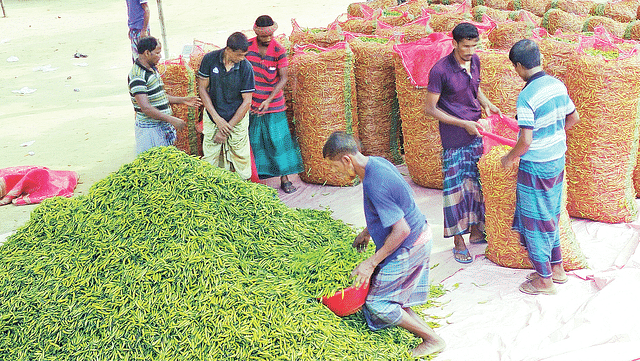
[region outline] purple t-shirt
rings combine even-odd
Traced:
[[[395,166],[385,159],[380,157],[370,156],[365,169],[365,176],[363,180],[363,195],[365,218],[368,231],[376,246],[376,250],[383,246],[395,223],[404,218],[411,229],[410,233],[399,247],[380,264],[381,266],[396,258],[401,249],[411,247],[415,241],[420,235],[426,222],[426,218],[415,203],[412,190]]]
[[[128,11],[128,25],[130,29],[141,30],[144,24],[144,10],[141,4],[147,3],[147,0],[126,0]]]
[[[437,106],[445,112],[460,119],[476,121],[481,117],[481,106],[477,98],[480,81],[480,60],[477,54],[473,55],[471,62],[471,76],[459,64],[452,53],[440,59],[433,67],[430,72],[427,90],[432,93],[440,94]],[[439,122],[439,129],[443,148],[446,149],[463,147],[470,144],[476,137],[469,134],[464,128]]]

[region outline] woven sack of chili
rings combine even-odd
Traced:
[[[517,167],[506,169],[501,166],[501,158],[512,148],[504,145],[495,147],[487,154],[483,155],[478,164],[485,205],[485,230],[488,244],[484,255],[493,262],[499,265],[512,268],[532,268],[526,249],[520,243],[520,235],[511,229],[516,201]],[[588,267],[585,257],[571,227],[571,222],[565,206],[563,206],[558,224],[559,228],[562,257],[565,270],[574,270]],[[566,177],[562,203],[566,206]]]
[[[515,43],[523,39],[532,37],[535,25],[531,23],[518,21],[505,21],[503,22],[497,22],[495,28],[488,33],[488,38],[490,43],[490,47],[494,49],[510,50]]]
[[[596,4],[591,10],[591,15],[604,16],[623,23],[627,23],[636,19],[638,6],[640,5],[640,1],[636,0],[623,0],[621,1],[611,1]]]
[[[394,27],[380,22],[375,32],[375,35],[382,38],[392,38],[405,43],[414,42],[425,37],[432,32],[429,26],[430,15],[427,15],[417,19],[411,23],[398,27]]]
[[[345,32],[364,34],[370,35],[374,33],[377,27],[378,20],[374,19],[368,19],[356,17],[351,17],[346,20],[338,23],[342,31]]]
[[[512,115],[516,113],[516,103],[518,95],[524,85],[524,83],[514,70],[512,64],[509,59],[507,51],[497,50],[484,50],[482,51],[476,51],[481,63],[480,74],[481,81],[480,87],[485,96],[505,114]]]
[[[221,48],[214,44],[194,39],[193,43],[193,47],[189,57],[188,66],[196,72],[197,72],[199,68],[203,57],[208,53],[215,50],[219,50]]]
[[[290,133],[295,136],[295,128],[293,96],[292,81],[288,80],[285,84],[283,89],[283,93],[285,100],[285,104],[286,108],[285,112],[288,122]],[[290,60],[294,54],[294,49],[293,45],[285,34],[281,34],[274,37],[274,39],[286,49],[287,49],[287,55]],[[291,79],[295,76],[295,66],[289,62],[288,71],[288,78]]]
[[[531,23],[539,27],[542,23],[542,17],[525,10],[517,10],[509,11],[489,8],[485,6],[477,6],[472,9],[472,14],[474,21],[482,22],[485,15],[496,22],[505,21],[522,21]]]
[[[397,0],[374,0],[370,1],[362,2],[357,2],[349,4],[347,8],[347,13],[352,16],[365,18],[371,16],[373,10],[378,9],[384,9],[392,7],[399,5],[398,4]]]
[[[577,33],[582,32],[584,23],[588,16],[586,15],[580,15],[571,13],[557,9],[550,9],[543,15],[542,27],[546,29],[551,34],[553,34],[560,30],[564,32],[572,32]]]
[[[432,1],[428,0],[409,0],[397,6],[388,9],[394,11],[405,12],[417,18],[421,17],[423,14],[423,10],[431,6]]]
[[[628,39],[636,41],[640,40],[640,21],[636,20],[627,24],[625,31],[624,39]]]
[[[511,0],[507,6],[508,10],[524,10],[530,12],[535,15],[540,17],[544,15],[544,13],[548,10],[548,6],[551,0]]]
[[[295,19],[291,19],[292,27],[292,32],[289,38],[290,42],[294,45],[302,45],[311,44],[316,45],[319,47],[330,47],[344,40],[344,37],[340,28],[337,22],[332,22],[327,28],[304,28],[299,25]]]
[[[429,22],[429,25],[434,32],[441,32],[450,33],[456,25],[462,22],[472,23],[478,29],[480,37],[480,45],[488,41],[487,35],[490,30],[495,27],[495,21],[489,18],[485,17],[482,22],[476,22],[472,20],[472,16],[469,10],[462,13],[457,12],[453,13],[431,14],[431,18]]]
[[[570,13],[580,15],[588,15],[597,3],[593,1],[589,0],[551,0],[547,6],[547,10],[552,9],[556,9],[564,11]]]
[[[383,9],[385,10],[379,10],[379,15],[374,17],[380,21],[393,26],[401,26],[410,23],[415,20],[414,16],[409,14],[406,12],[394,11],[396,10]]]
[[[295,68],[295,75],[289,79],[293,82],[293,92],[295,127],[305,170],[300,176],[302,180],[308,183],[325,184],[339,186],[351,185],[352,181],[334,172],[323,157],[322,152],[325,141],[332,132],[341,130],[358,136],[357,96],[356,91],[353,54],[347,43],[341,42],[330,48],[323,48],[313,45],[309,45],[296,48],[296,52],[291,62]]]
[[[472,7],[481,6],[486,6],[494,9],[509,10],[509,8],[511,0],[473,0],[471,1],[471,5]]]
[[[410,176],[415,183],[428,188],[442,189],[442,162],[441,158],[442,148],[438,120],[425,114],[425,105],[427,93],[428,75],[431,68],[440,58],[450,53],[453,47],[450,35],[443,33],[432,33],[427,38],[411,43],[394,45],[394,50],[397,54],[394,58],[394,64],[396,75],[396,89],[402,122],[403,145],[405,154],[405,160]]]
[[[195,73],[186,63],[183,58],[169,60],[159,63],[157,67],[163,81],[165,91],[170,95],[179,97],[192,96],[196,96]],[[185,121],[187,125],[180,130],[177,130],[177,135],[174,146],[188,154],[193,155],[198,155],[198,144],[199,138],[195,126],[198,110],[183,104],[171,104],[173,115]]]
[[[535,40],[539,47],[541,54],[543,68],[546,73],[562,80],[566,72],[567,64],[569,62],[569,58],[577,51],[578,43],[570,39],[556,35],[555,37],[546,37]]]
[[[399,164],[403,162],[401,153],[400,124],[400,117],[395,87],[395,78],[393,42],[386,38],[360,36],[350,38],[348,42],[353,52],[355,61],[355,77],[357,93],[357,102],[359,133],[363,154],[383,157],[394,163]]]
[[[635,55],[637,50],[622,52],[614,44],[596,36],[582,38],[579,49],[569,60],[564,78],[565,83],[582,121],[567,131],[567,163],[566,170],[569,183],[568,194],[568,211],[571,216],[611,223],[630,222],[637,218],[637,208],[635,202],[635,191],[632,179],[638,152],[638,139],[640,83],[640,64]]]
[[[610,18],[602,16],[590,16],[584,21],[582,32],[593,32],[596,27],[601,26],[605,29],[610,33],[616,37],[623,38],[625,35],[627,28],[627,24],[619,22]]]
[[[432,0],[431,3],[433,5],[457,5],[461,4],[468,5],[468,0]]]

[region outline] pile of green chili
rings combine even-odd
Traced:
[[[0,360],[396,360],[409,359],[408,350],[419,341],[403,329],[393,328],[373,333],[368,329],[361,313],[340,319],[315,299],[349,285],[349,273],[366,255],[356,253],[351,247],[355,230],[324,211],[290,209],[278,199],[275,189],[243,181],[235,174],[219,169],[170,147],[152,149],[92,186],[87,196],[47,199],[33,211],[30,221],[0,246]]]

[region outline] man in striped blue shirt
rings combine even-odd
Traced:
[[[553,294],[557,293],[554,283],[563,283],[568,280],[562,264],[558,222],[561,214],[566,145],[566,130],[578,123],[580,118],[564,84],[560,80],[548,75],[542,70],[539,49],[534,41],[526,39],[518,42],[510,49],[509,57],[517,73],[526,83],[517,100],[517,115],[520,131],[516,145],[502,159],[503,167],[512,167],[519,157],[516,197],[516,208],[512,226],[520,235],[521,242],[526,249],[536,272],[529,274],[526,281],[520,285],[520,291],[529,294]]]
[[[145,37],[138,42],[138,49],[139,57],[135,62],[128,76],[129,92],[136,115],[135,131],[136,151],[139,154],[155,146],[168,146],[173,144],[176,138],[176,128],[181,129],[186,125],[185,121],[173,116],[170,104],[176,103],[191,106],[200,106],[202,101],[197,97],[177,97],[166,94],[162,80],[156,68],[161,56],[161,44],[153,37]]]

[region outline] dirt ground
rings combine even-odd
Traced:
[[[75,194],[85,194],[92,184],[134,159],[134,113],[129,99],[126,79],[131,66],[126,3],[122,0],[4,0],[7,17],[0,18],[0,142],[0,168],[24,165],[45,166],[55,170],[74,170],[81,176]],[[227,36],[236,31],[249,31],[258,15],[270,14],[279,25],[278,33],[290,34],[292,17],[303,27],[324,27],[346,11],[350,1],[276,0],[267,1],[249,0],[224,1],[182,0],[164,0],[162,6],[165,22],[169,57],[175,58],[195,39],[224,46]],[[35,206],[7,206],[0,207],[0,235],[15,230],[26,222]],[[149,0],[152,15],[150,26],[152,34],[162,40],[157,1]],[[12,92],[26,87],[36,91],[26,95]],[[76,52],[87,54],[88,58],[73,58]],[[17,56],[18,61],[6,61]],[[33,140],[30,146],[20,146]]]

